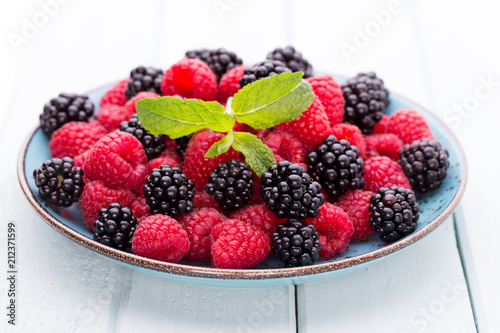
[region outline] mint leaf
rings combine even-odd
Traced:
[[[235,124],[235,120],[233,116],[227,113],[211,112],[207,116],[205,123],[206,127],[214,131],[219,132],[228,132],[233,128]]]
[[[284,73],[259,80],[242,88],[233,98],[231,106],[235,117],[238,122],[247,124],[256,129],[263,129],[296,119],[312,104],[313,98],[313,93],[311,85],[307,81],[302,80],[303,72],[297,72],[295,73]]]
[[[216,102],[206,102],[195,99],[188,99],[182,100],[178,98],[170,96],[155,98],[147,98],[136,102],[136,110],[142,126],[154,135],[163,134],[167,135],[173,139],[188,135],[206,127],[206,119],[211,112],[220,113],[224,113],[224,107],[220,104]]]
[[[231,146],[236,150],[241,152],[245,155],[246,162],[259,178],[264,172],[266,172],[272,164],[276,163],[272,150],[253,134],[246,132],[234,132],[234,140]]]
[[[205,157],[209,158],[217,156],[222,154],[228,151],[232,144],[234,140],[234,135],[232,131],[229,131],[227,135],[219,141],[214,143],[210,148],[205,155]]]

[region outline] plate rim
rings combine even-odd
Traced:
[[[93,240],[66,225],[50,213],[36,198],[29,185],[25,171],[25,160],[28,147],[32,140],[35,133],[40,129],[40,124],[31,130],[20,148],[17,164],[17,172],[18,180],[24,195],[36,212],[43,220],[60,233],[82,246],[107,257],[127,264],[155,271],[183,276],[221,280],[265,280],[294,278],[322,274],[360,265],[386,256],[405,248],[421,239],[437,228],[456,208],[462,197],[466,187],[468,176],[468,169],[466,157],[462,147],[456,136],[443,121],[426,108],[397,93],[391,92],[391,95],[396,96],[411,103],[418,108],[428,113],[450,134],[449,138],[455,145],[459,153],[461,165],[460,184],[449,205],[432,221],[421,229],[396,242],[375,250],[359,255],[330,262],[316,264],[311,266],[284,268],[243,269],[228,269],[194,266],[176,263],[170,263],[147,258],[108,247]]]

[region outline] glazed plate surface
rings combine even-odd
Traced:
[[[29,202],[42,219],[61,233],[75,242],[75,246],[82,246],[131,267],[173,279],[191,283],[242,287],[290,284],[297,284],[325,278],[347,268],[357,266],[389,255],[418,241],[435,229],[454,211],[464,192],[467,175],[467,169],[465,157],[459,143],[449,129],[433,115],[418,105],[391,92],[390,103],[385,112],[389,115],[402,108],[416,110],[423,114],[428,122],[434,135],[449,152],[450,167],[446,178],[439,190],[416,196],[421,208],[420,221],[414,233],[392,244],[386,244],[374,236],[362,241],[352,240],[345,251],[329,259],[324,259],[312,266],[285,269],[275,255],[270,255],[267,260],[251,269],[243,270],[215,269],[208,263],[195,263],[183,260],[175,264],[157,261],[110,248],[92,240],[92,235],[83,222],[79,204],[69,208],[54,208],[45,204],[38,195],[32,174],[44,161],[51,158],[48,146],[48,140],[39,127],[30,133],[20,152],[18,163],[18,176],[21,187]],[[100,98],[113,85],[108,85],[91,91],[88,95],[98,108]],[[336,81],[341,83],[346,79],[335,76]]]

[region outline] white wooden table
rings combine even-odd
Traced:
[[[0,85],[0,144],[2,156],[0,167],[0,265],[6,272],[7,224],[13,220],[17,227],[18,285],[16,326],[7,324],[7,294],[9,287],[5,277],[0,277],[0,332],[177,332],[181,331],[258,332],[500,332],[500,272],[498,238],[498,155],[500,114],[495,106],[500,102],[500,49],[496,36],[500,26],[497,16],[498,10],[486,0],[472,2],[460,1],[276,1],[213,0],[183,1],[163,0],[134,1],[31,0],[0,3],[2,78]],[[38,217],[25,200],[17,183],[15,164],[21,142],[36,123],[43,104],[62,91],[82,93],[96,86],[125,77],[130,69],[140,64],[165,68],[182,57],[186,49],[223,46],[235,51],[249,64],[263,59],[268,51],[292,43],[319,70],[351,76],[360,71],[375,70],[385,81],[388,88],[418,102],[434,112],[453,128],[465,149],[469,165],[469,183],[459,211],[428,236],[408,248],[356,270],[347,270],[330,279],[297,286],[241,289],[184,284],[130,269],[78,246],[53,230]]]

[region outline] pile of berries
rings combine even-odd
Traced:
[[[434,137],[424,117],[418,111],[401,109],[390,116],[383,113],[389,102],[389,93],[382,80],[373,73],[361,73],[339,85],[331,75],[314,76],[311,64],[294,47],[272,49],[266,58],[252,66],[246,66],[235,53],[222,48],[211,50],[204,49],[187,51],[185,58],[174,64],[165,71],[140,65],[132,70],[129,77],[117,83],[103,95],[98,106],[84,96],[63,93],[46,103],[40,118],[41,128],[50,140],[49,147],[53,158],[45,162],[33,173],[40,197],[48,204],[65,207],[79,201],[85,223],[96,241],[116,249],[163,261],[211,261],[216,268],[249,268],[266,259],[273,250],[286,267],[311,265],[323,258],[330,258],[345,250],[351,239],[366,239],[378,236],[384,241],[393,242],[412,233],[418,225],[419,211],[416,193],[437,190],[446,177],[449,153]],[[266,129],[257,130],[245,125],[233,129],[254,133],[272,152],[276,161],[260,177],[246,164],[240,152],[231,148],[221,155],[209,158],[205,156],[211,146],[226,134],[203,129],[184,137],[173,139],[166,135],[154,135],[144,128],[136,114],[136,102],[145,98],[172,96],[224,103],[244,86],[269,76],[296,71],[303,72],[314,92],[313,103],[297,119]]]

